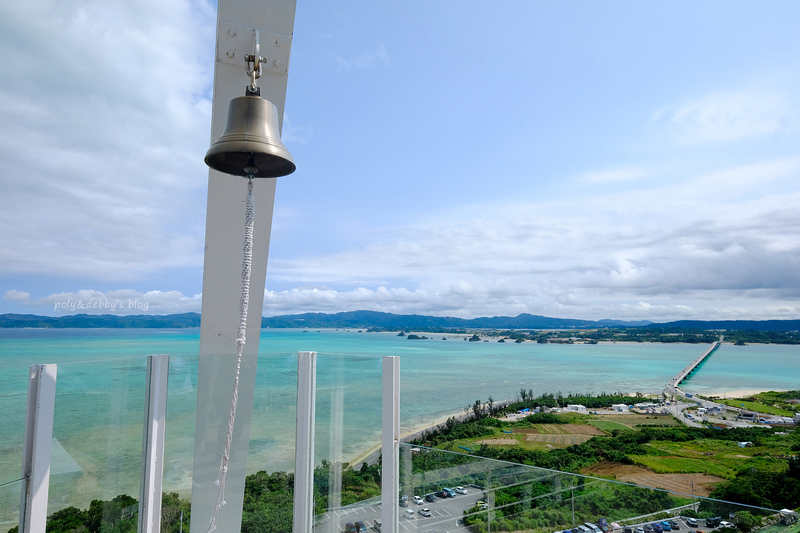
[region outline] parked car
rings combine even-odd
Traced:
[[[623,529],[623,533],[633,533],[633,528],[629,526],[625,526]]]
[[[443,494],[444,492],[445,497],[453,498],[456,496],[456,492],[452,489],[446,487],[442,489]]]
[[[345,532],[348,533],[357,533],[357,530],[354,524],[352,523],[347,523],[345,528]]]
[[[690,527],[695,527],[695,529],[698,525],[698,523],[696,519],[691,517],[686,517],[688,518],[684,518],[685,523]]]
[[[679,530],[680,528],[680,523],[675,520],[668,520],[669,525],[670,525],[672,530]]]
[[[429,508],[423,508],[419,510],[419,514],[425,517],[429,517],[431,516],[431,512]]]
[[[423,504],[423,500],[420,496],[416,496],[416,494],[413,498],[414,503],[418,505],[422,505]]]
[[[663,532],[663,528],[660,524],[656,523],[655,523],[651,525],[652,528],[655,533],[661,533]]]
[[[639,527],[635,528],[635,533],[645,533],[645,531],[642,527]]]
[[[456,493],[464,495],[468,493],[466,489],[465,488],[461,486],[458,486],[454,489]]]
[[[399,497],[399,503],[400,507],[407,507],[408,505],[408,497],[407,495],[403,495]]]
[[[707,518],[705,519],[706,527],[710,528],[714,528],[719,526],[721,521],[721,517],[713,517],[711,518]]]
[[[662,527],[663,531],[672,531],[671,525],[666,521],[664,521],[659,524]]]
[[[732,528],[736,527],[731,523],[726,521],[720,521],[719,523],[719,527],[724,528]]]
[[[381,533],[382,527],[382,523],[380,519],[375,519],[373,526],[373,528],[377,533]]]
[[[409,509],[406,509],[403,514],[403,516],[407,519],[413,519],[415,518],[415,514],[413,510]]]
[[[429,494],[425,496],[424,501],[431,502],[436,502],[437,500],[434,494]]]
[[[651,525],[649,524],[647,524],[643,526],[643,528],[645,533],[653,533],[653,529]]]
[[[367,529],[363,521],[357,521],[355,522],[355,526],[356,528],[358,533],[367,533]]]

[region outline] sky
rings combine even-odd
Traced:
[[[298,0],[282,136],[299,169],[277,183],[263,315],[364,310],[470,318],[528,313],[563,318],[639,320],[800,319],[800,3],[793,1],[550,1],[324,2]],[[161,314],[200,311],[208,171],[202,160],[209,143],[217,5],[200,0],[28,0],[0,3],[0,312],[61,316],[78,313]]]

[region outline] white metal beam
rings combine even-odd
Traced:
[[[191,530],[200,532],[207,530],[216,506],[218,493],[216,484],[225,443],[236,357],[236,338],[239,318],[246,179],[209,171],[200,347],[192,495]],[[218,9],[216,58],[212,112],[211,143],[219,137],[224,127],[230,100],[243,94],[249,80],[245,69],[244,54],[251,53],[251,47],[246,44],[257,29],[260,35],[260,52],[272,67],[266,68],[258,82],[263,97],[275,104],[282,120],[288,76],[288,59],[293,31],[296,0],[219,0]],[[225,502],[216,521],[218,531],[240,531],[259,338],[276,179],[257,179],[254,185],[255,213],[248,324],[242,362],[237,411],[225,485]]]
[[[162,481],[163,475],[169,366],[169,355],[149,355],[147,362],[147,370],[143,432],[142,472],[140,490],[138,521],[138,533],[156,533],[160,532],[162,499]]]
[[[50,468],[57,372],[57,365],[53,364],[31,365],[29,372],[28,396],[22,473],[23,481],[21,493],[19,529],[19,533],[45,533],[48,502]]]
[[[305,351],[298,354],[297,408],[296,413],[296,448],[293,520],[293,533],[310,533],[312,529],[314,508],[313,501],[313,486],[315,439],[316,357],[317,353]]]
[[[400,358],[396,356],[385,356],[383,360],[383,372],[382,383],[383,387],[382,416],[382,505],[381,517],[383,533],[398,533],[399,529],[399,397],[400,375]]]

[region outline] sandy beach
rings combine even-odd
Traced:
[[[419,437],[425,432],[442,424],[452,417],[460,419],[466,416],[462,411],[439,418],[431,424],[419,427],[410,432],[405,433],[400,438],[400,442],[405,443],[414,440]],[[353,458],[349,463],[354,468],[360,467],[363,462],[371,463],[377,460],[381,448],[381,444],[376,444]],[[505,402],[498,402],[498,405],[509,403],[508,401]]]
[[[725,399],[737,399],[749,397],[764,392],[782,392],[785,390],[763,389],[746,389],[744,390],[739,390],[723,392],[716,392],[701,395],[709,398],[714,397]]]

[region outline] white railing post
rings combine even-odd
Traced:
[[[382,522],[382,533],[398,533],[399,529],[399,412],[400,358],[396,356],[385,356],[383,360],[383,375],[382,379],[383,389],[382,412],[382,502],[381,518]]]
[[[48,502],[49,483],[57,371],[57,364],[42,364],[30,366],[22,473],[23,481],[21,493],[19,529],[19,533],[45,533]]]
[[[293,533],[310,533],[313,525],[313,515],[314,509],[313,498],[314,452],[316,373],[316,352],[303,351],[298,353],[297,409],[296,410],[296,447],[293,522]]]
[[[169,355],[148,355],[143,430],[142,473],[141,477],[138,522],[138,533],[156,533],[160,531],[162,497],[162,484],[163,472],[169,365]]]

